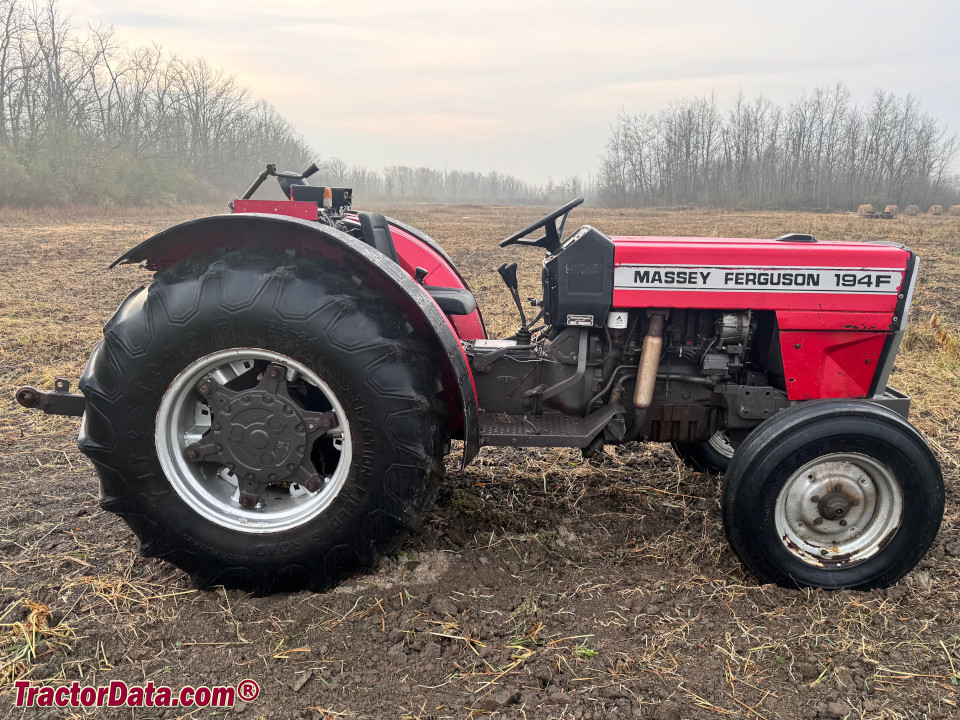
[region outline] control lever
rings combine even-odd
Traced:
[[[523,309],[518,287],[517,270],[517,263],[504,263],[498,268],[498,272],[511,293],[520,315],[522,329],[527,327],[525,314]]]
[[[519,292],[517,274],[517,263],[508,263],[504,263],[498,268],[498,272],[509,290],[518,310],[521,321],[521,326],[513,337],[520,342],[530,343],[531,333],[528,327]]]

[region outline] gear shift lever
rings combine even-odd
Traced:
[[[515,336],[517,340],[521,340],[525,339],[528,343],[531,336],[530,330],[528,329],[525,314],[522,305],[518,288],[517,269],[517,263],[504,263],[498,268],[498,272],[511,293],[518,310],[521,321],[521,326]]]

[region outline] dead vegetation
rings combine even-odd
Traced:
[[[884,224],[861,223],[856,216],[767,213],[612,211],[585,209],[572,218],[612,234],[697,235],[773,237],[789,231],[814,233],[819,239],[902,240],[922,256],[913,320],[892,380],[915,398],[913,418],[940,457],[947,483],[947,516],[933,552],[905,580],[889,590],[864,593],[785,590],[756,584],[730,553],[718,518],[719,479],[684,469],[666,446],[617,448],[586,464],[575,450],[487,450],[464,471],[451,456],[442,497],[425,527],[380,569],[326,595],[294,594],[257,599],[222,589],[195,591],[177,569],[138,556],[132,534],[115,517],[98,509],[95,473],[75,445],[78,422],[21,410],[12,399],[15,387],[27,383],[50,387],[56,375],[77,379],[106,319],[126,293],[150,279],[144,271],[104,269],[127,246],[172,222],[169,212],[36,219],[7,212],[0,234],[0,489],[7,503],[0,521],[0,705],[12,707],[12,682],[105,684],[115,679],[162,684],[233,684],[252,677],[263,687],[261,698],[237,709],[246,717],[371,718],[753,718],[955,718],[960,660],[960,518],[956,509],[960,459],[960,314],[954,269],[960,257],[960,224],[947,218],[911,217]],[[494,268],[508,259],[520,262],[523,296],[538,293],[539,252],[497,248],[495,241],[539,216],[536,209],[409,206],[382,210],[422,228],[446,245],[478,295],[491,334],[513,331],[517,318]],[[209,716],[171,708],[144,717]]]

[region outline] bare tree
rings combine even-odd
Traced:
[[[839,84],[829,89],[819,88],[781,109],[762,96],[750,101],[740,94],[724,117],[720,117],[713,97],[677,102],[657,114],[619,114],[609,135],[595,189],[599,201],[609,205],[698,204],[740,207],[847,208],[865,201],[916,203],[955,202],[960,192],[947,172],[957,152],[957,139],[926,114],[913,96],[902,98],[878,91],[865,108],[854,105],[846,86]]]

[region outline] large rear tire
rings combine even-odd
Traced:
[[[101,480],[101,506],[121,516],[139,537],[143,555],[160,557],[187,571],[197,586],[226,585],[259,594],[307,588],[320,592],[395,550],[409,531],[432,506],[443,471],[442,456],[449,446],[447,414],[439,399],[439,374],[426,347],[394,304],[331,265],[281,254],[233,254],[214,259],[188,260],[157,275],[152,286],[132,292],[107,324],[80,383],[88,403],[80,447],[93,461]]]
[[[755,429],[738,449],[724,479],[721,502],[723,521],[728,540],[743,563],[760,581],[795,587],[866,589],[891,585],[911,570],[933,544],[944,511],[944,489],[940,465],[919,432],[901,416],[881,406],[864,401],[835,400],[799,405],[776,415]]]

